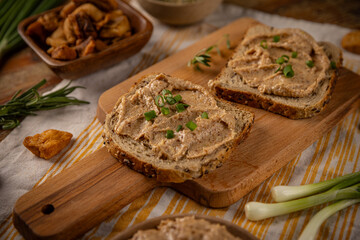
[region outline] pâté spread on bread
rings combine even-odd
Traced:
[[[342,62],[342,54],[339,48],[329,42],[316,42],[312,36],[299,29],[278,29],[260,24],[258,24],[249,28],[230,60],[215,79],[208,82],[209,87],[217,96],[227,100],[263,109],[294,119],[308,118],[320,113],[329,101],[335,86],[339,68]]]
[[[241,238],[233,236],[223,225],[211,223],[204,219],[197,219],[193,216],[178,218],[171,220],[162,220],[157,228],[158,229],[139,230],[130,240],[200,240],[204,239],[209,240],[216,240],[220,239],[225,240],[240,240]]]
[[[176,174],[170,176],[163,175],[171,181],[183,181],[188,178],[199,177],[205,172],[220,165],[223,158],[233,144],[246,135],[249,130],[253,120],[253,114],[236,109],[227,103],[220,103],[207,91],[199,85],[160,73],[145,77],[145,80],[141,81],[128,93],[121,97],[111,113],[107,115],[104,134],[105,144],[113,155],[127,164],[134,169],[153,177],[157,177],[161,181],[168,181],[160,176],[162,169]],[[227,106],[233,110],[227,111],[223,106]],[[132,143],[135,147],[127,146]],[[137,165],[140,158],[142,163]]]
[[[290,97],[303,97],[308,96],[315,92],[322,82],[330,76],[328,71],[331,67],[330,61],[324,50],[311,36],[299,29],[278,29],[275,30],[244,38],[242,45],[242,51],[235,55],[228,65],[232,67],[234,71],[240,75],[245,83],[254,88],[256,88],[262,93]]]

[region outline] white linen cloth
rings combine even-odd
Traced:
[[[36,183],[41,183],[48,177],[46,173],[56,161],[56,157],[48,161],[36,157],[23,146],[22,142],[25,137],[36,134],[48,129],[56,129],[71,132],[75,139],[93,122],[96,111],[98,98],[104,91],[125,80],[131,75],[138,72],[197,41],[202,37],[219,28],[241,17],[251,17],[268,25],[281,28],[286,27],[300,28],[308,32],[318,41],[329,41],[340,46],[341,38],[350,30],[339,26],[309,22],[272,15],[227,4],[222,4],[215,13],[208,17],[202,22],[192,26],[177,28],[165,25],[144,13],[154,24],[153,34],[148,44],[143,48],[141,52],[109,69],[103,70],[74,81],[70,85],[81,85],[87,89],[78,89],[71,95],[80,99],[90,101],[89,105],[74,106],[48,111],[41,112],[36,116],[27,117],[18,128],[14,129],[0,144],[0,225],[1,239],[20,238],[9,221],[9,217],[16,200],[22,195],[33,188]],[[288,183],[292,185],[300,185],[306,168],[318,150],[319,145],[330,144],[337,138],[337,141],[347,140],[345,128],[359,121],[359,113],[355,113],[343,121],[342,125],[335,128],[331,133],[328,139],[319,140],[303,152],[299,158],[299,163],[294,169],[295,173]],[[287,216],[274,218],[273,222],[265,234],[260,231],[256,231],[247,223],[240,224],[234,217],[243,200],[238,201],[226,210],[222,217],[238,224],[255,233],[258,237],[267,239],[290,238],[298,236],[302,230],[294,224],[295,231],[291,234],[291,229],[283,232],[284,224],[287,220]],[[340,226],[344,220],[340,218],[338,226],[335,227],[336,217],[330,218],[327,224],[328,235],[336,239],[356,239],[360,232],[360,213],[353,208],[349,214],[355,216],[345,224],[345,228],[353,221],[350,231],[350,235],[343,235]],[[360,134],[359,127],[351,132],[352,136],[350,146],[356,146],[348,151],[355,152],[351,155],[353,164],[344,165],[343,174],[360,170],[360,164],[354,164],[359,162]],[[86,238],[107,237],[113,231],[117,221],[130,206],[127,206],[117,214],[115,218],[104,223],[84,237]],[[165,189],[158,203],[148,214],[147,218],[162,215],[172,199],[177,193],[170,189]],[[360,71],[360,57],[344,51],[345,66],[356,72]],[[85,141],[79,145],[85,151],[91,152],[101,145],[102,141],[101,136],[91,143]],[[91,138],[101,130],[100,124],[95,121],[96,129],[86,137]],[[163,39],[163,34],[167,34],[176,42],[172,45]],[[322,165],[316,171],[315,181],[320,181]],[[70,81],[64,79],[55,89],[61,88]],[[324,149],[325,158],[331,157],[331,150]],[[51,170],[55,175],[65,166],[60,166],[58,170]],[[136,2],[132,1],[132,5],[142,11]],[[184,36],[184,41],[177,40],[176,36]],[[301,216],[299,222],[303,224],[305,216]],[[135,223],[136,215],[129,225]],[[160,38],[164,41],[160,47]],[[281,173],[278,171],[272,178]],[[337,130],[340,136],[336,138]],[[64,154],[67,150],[70,146],[63,151]],[[149,60],[145,61],[144,56]]]

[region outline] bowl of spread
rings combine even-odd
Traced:
[[[198,22],[202,20],[216,10],[217,7],[221,4],[222,0],[137,0],[144,10],[145,10],[151,15],[162,22],[172,25],[187,25],[192,24]]]

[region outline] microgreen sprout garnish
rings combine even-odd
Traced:
[[[331,69],[336,69],[337,68],[336,63],[337,62],[331,61],[330,64]]]
[[[168,115],[170,112],[169,108],[164,107],[160,107],[162,108],[160,109],[163,115]]]
[[[165,105],[165,101],[163,97],[164,96],[159,95],[157,96],[156,96],[155,100],[155,104],[159,107],[163,107]]]
[[[182,128],[182,125],[178,125],[176,129],[176,132],[180,132],[178,131],[182,130],[183,126]]]
[[[150,111],[145,113],[144,112],[145,119],[148,121],[150,121],[157,117],[156,112],[153,110]]]
[[[171,139],[174,138],[174,134],[173,130],[167,130],[166,133],[166,137],[167,139]]]
[[[306,60],[306,65],[311,68],[314,67],[314,62],[312,60],[308,60],[307,62]]]
[[[285,77],[290,78],[294,76],[294,72],[292,68],[292,65],[288,64],[290,65],[285,66],[283,70],[283,75],[284,73]]]
[[[264,49],[267,49],[268,47],[266,41],[267,40],[263,40],[260,42],[260,46]],[[265,42],[265,46],[264,44]]]
[[[201,116],[201,118],[205,119],[209,119],[208,114],[207,112],[203,112]]]
[[[194,121],[188,121],[190,122],[186,123],[186,127],[190,129],[192,131],[194,131],[195,130],[197,126],[196,123],[192,122]]]
[[[292,58],[297,58],[298,53],[296,52],[292,52]]]
[[[273,42],[279,42],[280,40],[280,36],[277,35],[273,37]]]
[[[64,87],[58,90],[45,95],[40,95],[38,89],[47,83],[45,79],[44,79],[20,95],[20,89],[12,98],[12,99],[5,104],[0,106],[0,129],[12,129],[18,126],[21,122],[18,120],[29,115],[36,115],[35,112],[40,111],[54,109],[72,105],[88,104],[88,102],[86,101],[79,100],[73,97],[66,96],[71,93],[78,88],[82,88],[84,87],[77,86],[69,87],[70,83]]]
[[[211,57],[212,56],[210,54],[213,49],[215,49],[219,56],[223,56],[219,47],[220,42],[224,39],[226,40],[226,45],[227,49],[230,49],[231,47],[229,36],[229,34],[225,34],[222,39],[219,40],[217,44],[212,45],[207,48],[202,49],[197,53],[195,55],[188,63],[188,67],[193,66],[195,70],[200,71],[202,71],[201,67],[200,69],[200,64],[210,67]]]

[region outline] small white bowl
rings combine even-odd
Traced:
[[[145,10],[151,15],[161,21],[168,24],[175,25],[186,25],[198,22],[200,21],[210,14],[221,4],[222,0],[197,0],[193,2],[187,3],[185,2],[181,3],[171,2],[167,2],[159,0],[137,0],[144,10]]]

